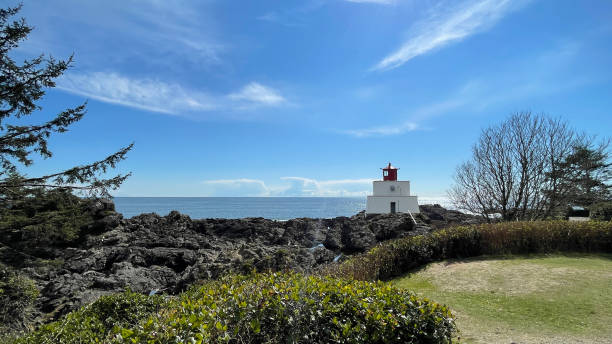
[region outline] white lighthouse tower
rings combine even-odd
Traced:
[[[417,200],[417,196],[410,196],[410,181],[397,181],[397,172],[398,168],[393,167],[390,162],[386,168],[382,168],[383,172],[383,181],[373,181],[373,195],[367,197],[366,214],[401,213],[419,213],[419,208]]]

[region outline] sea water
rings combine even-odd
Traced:
[[[115,197],[116,210],[128,218],[144,213],[155,213],[164,216],[174,209],[189,216],[193,219],[208,218],[232,218],[261,217],[269,219],[284,220],[303,217],[316,218],[332,218],[340,216],[352,216],[366,209],[366,197],[360,197]],[[445,198],[419,198],[419,204],[428,204],[439,203],[447,207]]]
[[[279,220],[285,220],[302,217],[319,218],[331,218],[341,216],[352,216],[365,209],[366,203],[366,198],[316,197],[114,197],[116,210],[128,218],[144,213],[156,213],[164,216],[174,209],[189,216],[193,219],[206,218],[234,218],[257,217]]]

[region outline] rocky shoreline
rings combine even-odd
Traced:
[[[202,219],[196,220],[174,211],[163,217],[156,214],[143,214],[126,220],[114,210],[112,201],[97,200],[89,208],[96,221],[85,231],[85,235],[75,244],[44,247],[45,260],[41,263],[40,255],[33,256],[23,253],[28,242],[16,242],[0,248],[0,260],[3,264],[15,267],[34,281],[41,294],[36,303],[36,323],[49,322],[104,295],[129,289],[144,293],[177,293],[199,280],[213,279],[229,272],[241,272],[290,269],[307,273],[318,266],[341,260],[350,255],[363,252],[382,241],[412,235],[419,235],[448,225],[477,223],[477,218],[434,205],[421,206],[421,214],[416,215],[417,225],[408,214],[366,216],[363,212],[350,217],[327,219],[298,218],[286,221],[277,221],[260,218],[228,219]]]

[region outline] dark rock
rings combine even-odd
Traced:
[[[328,228],[324,242],[324,246],[329,249],[332,250],[337,250],[342,248],[343,247],[342,242],[342,229],[337,227],[333,227],[329,229]]]
[[[101,227],[105,229],[112,228],[116,228],[120,224],[122,219],[122,215],[120,214],[115,213],[104,216],[100,219],[96,221],[96,225]]]
[[[362,252],[373,246],[377,243],[375,234],[366,226],[355,226],[357,227],[344,226],[342,230],[342,242],[344,247],[344,251],[352,253],[357,252]]]
[[[91,201],[88,205],[88,209],[90,213],[95,214],[100,214],[106,212],[114,212],[115,210],[115,206],[112,200],[106,199],[98,199]]]
[[[449,210],[444,208],[438,204],[432,205],[423,205],[419,206],[420,210],[420,214],[418,214],[414,217],[419,221],[421,221],[435,229],[447,227],[455,225],[462,225],[482,223],[483,219],[477,216],[462,213],[455,210]]]
[[[474,217],[445,209],[439,206],[421,206],[421,214],[416,215],[417,225],[408,214],[393,214],[365,216],[363,212],[354,216],[329,219],[300,218],[287,221],[275,221],[261,218],[192,220],[187,216],[174,211],[163,217],[156,214],[144,214],[126,219],[114,211],[114,204],[107,200],[97,200],[88,205],[88,210],[95,218],[94,225],[84,232],[83,238],[67,247],[50,245],[44,248],[45,257],[57,263],[40,266],[31,265],[21,256],[7,248],[0,248],[0,261],[5,264],[22,264],[22,272],[33,278],[42,291],[38,302],[41,319],[51,320],[94,300],[102,295],[121,291],[128,287],[135,291],[147,293],[154,289],[169,293],[179,292],[198,280],[216,278],[230,272],[246,273],[254,269],[261,271],[290,269],[307,273],[319,265],[330,263],[336,258],[366,251],[381,241],[411,235],[423,234],[443,225],[469,223]],[[29,239],[22,236],[14,240],[21,240],[20,245],[27,245]]]
[[[402,237],[415,229],[415,224],[412,218],[407,214],[398,214],[394,215],[388,214],[382,214],[371,218],[368,225],[371,231],[375,234],[377,241],[382,241],[394,238]]]

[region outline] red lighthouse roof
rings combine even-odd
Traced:
[[[397,181],[397,172],[398,168],[392,166],[390,162],[389,162],[387,167],[383,168],[382,167],[383,173],[383,181]]]
[[[391,163],[389,162],[387,167],[383,168],[384,171],[384,169],[388,170],[395,169],[395,170],[399,169],[391,165]]]

